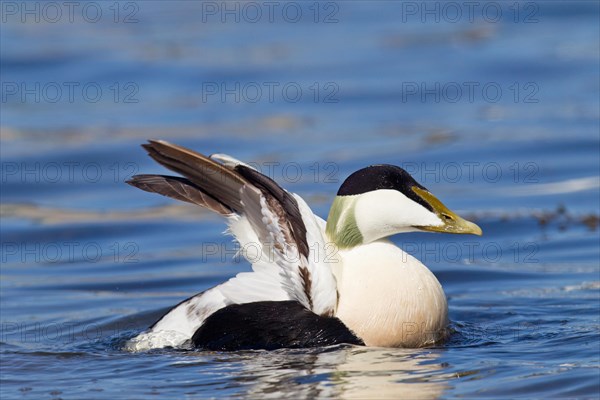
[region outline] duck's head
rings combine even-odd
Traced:
[[[399,233],[415,231],[424,231],[482,235],[482,231],[479,226],[460,217],[451,211],[439,200],[424,187],[417,182],[402,168],[391,165],[374,165],[359,170],[350,175],[341,186],[333,203],[328,217],[326,231],[330,239],[341,248],[348,248],[367,243]]]

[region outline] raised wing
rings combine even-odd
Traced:
[[[230,232],[236,237],[242,249],[258,249],[259,256],[243,254],[252,264],[253,272],[241,273],[223,284],[186,300],[168,313],[152,327],[150,331],[175,331],[189,338],[208,316],[218,309],[230,304],[270,300],[296,300],[317,314],[327,316],[334,315],[337,303],[336,284],[329,261],[326,257],[327,251],[322,220],[314,215],[306,203],[298,196],[287,192],[271,179],[245,164],[229,156],[220,154],[207,157],[188,149],[163,141],[153,140],[143,146],[152,158],[166,167],[181,174],[185,178],[156,175],[135,175],[128,183],[141,189],[203,206],[227,217]]]

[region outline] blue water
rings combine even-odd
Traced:
[[[64,4],[2,2],[1,47],[1,289],[0,344],[1,398],[229,397],[346,397],[350,398],[555,397],[597,398],[600,394],[600,263],[598,218],[600,211],[600,35],[598,2],[481,2],[470,17],[468,4],[453,2],[462,14],[438,2],[281,2],[270,16],[266,3],[176,2],[82,2],[70,15]],[[376,162],[401,165],[452,209],[478,223],[485,233],[481,238],[418,233],[394,237],[397,243],[420,259],[437,275],[447,293],[453,334],[445,345],[426,349],[377,349],[350,347],[287,351],[222,353],[164,350],[132,354],[122,350],[122,345],[176,303],[249,268],[245,261],[232,258],[236,246],[221,235],[225,224],[208,212],[134,189],[122,182],[137,173],[164,173],[138,145],[149,138],[163,138],[207,153],[224,152],[253,163],[283,186],[303,196],[317,214],[326,217],[331,200],[344,178],[356,169]]]

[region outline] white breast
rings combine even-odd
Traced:
[[[382,240],[345,250],[339,250],[340,262],[334,269],[338,287],[339,297],[337,316],[369,346],[386,347],[421,347],[433,344],[445,335],[448,322],[446,297],[440,284],[434,275],[420,262],[387,240]]]

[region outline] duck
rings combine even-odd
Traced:
[[[442,286],[433,273],[423,264],[391,241],[393,235],[416,231],[482,235],[481,228],[453,212],[401,167],[386,164],[370,165],[351,174],[344,180],[335,196],[326,221],[314,214],[302,197],[285,189],[250,165],[225,154],[204,155],[190,149],[162,140],[150,140],[142,146],[153,160],[181,176],[146,174],[134,175],[127,183],[139,189],[203,207],[225,218],[228,233],[239,243],[242,255],[251,263],[251,271],[239,273],[227,281],[182,301],[167,312],[147,329],[129,340],[126,347],[133,351],[170,347],[177,348],[187,347],[224,351],[258,349],[303,348],[346,344],[373,347],[427,347],[443,342],[448,335],[448,305]]]

